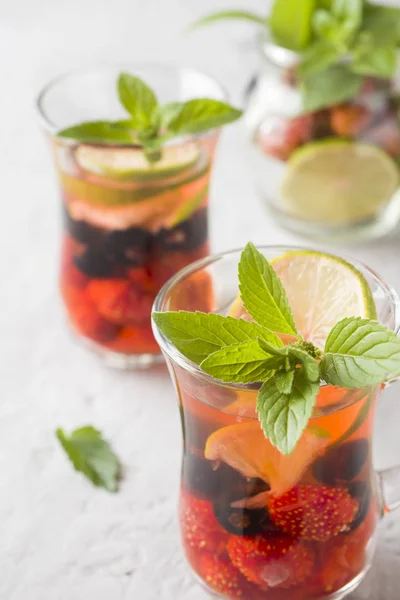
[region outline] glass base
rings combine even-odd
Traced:
[[[141,370],[150,368],[164,362],[164,359],[161,353],[153,354],[148,353],[140,354],[126,354],[114,351],[83,337],[78,334],[70,327],[73,337],[77,340],[79,344],[100,358],[105,366],[115,369],[122,370]]]
[[[317,222],[306,221],[298,218],[294,218],[275,207],[264,195],[263,198],[267,205],[267,209],[280,226],[298,235],[311,239],[328,243],[358,243],[381,238],[387,236],[395,231],[399,223],[400,217],[400,199],[396,199],[396,202],[386,208],[381,214],[373,216],[372,218],[352,224],[334,227]]]
[[[356,577],[339,590],[329,595],[319,596],[313,596],[306,600],[341,600],[356,590],[367,574],[370,568],[369,563]],[[197,575],[193,569],[189,566],[191,573],[198,584],[206,591],[210,598],[213,598],[221,600],[227,600],[227,596],[222,595],[210,589],[202,579]],[[289,600],[291,588],[287,588],[288,600]],[[250,597],[243,597],[243,600],[254,600]]]

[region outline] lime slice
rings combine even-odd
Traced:
[[[372,145],[335,139],[311,143],[304,146],[293,155],[288,164],[288,169],[281,188],[283,202],[293,215],[304,220],[333,225],[349,225],[371,218],[391,200],[399,185],[399,173],[396,163],[381,149]]]
[[[311,251],[298,251],[289,252],[272,260],[271,264],[282,282],[289,301],[297,328],[305,340],[313,342],[316,346],[322,349],[330,331],[337,322],[347,317],[361,317],[376,318],[376,309],[372,293],[367,282],[360,271],[341,258],[328,254]],[[231,316],[250,319],[239,296],[234,302],[230,311]],[[282,339],[286,343],[291,339]]]
[[[335,256],[312,251],[293,251],[273,260],[272,264],[284,287],[292,310],[297,329],[305,339],[312,342],[319,348],[323,348],[327,337],[333,326],[339,321],[347,317],[361,317],[376,318],[376,310],[372,293],[367,282],[360,271],[344,260]]]
[[[125,148],[113,148],[97,147],[82,145],[76,150],[75,155],[78,164],[86,171],[120,180],[150,181],[176,175],[192,166],[198,161],[200,154],[198,147],[194,144],[187,144],[180,146],[171,146],[163,149],[161,160],[150,164],[141,149]]]

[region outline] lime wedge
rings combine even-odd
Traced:
[[[371,290],[364,276],[354,266],[342,259],[332,255],[311,251],[292,251],[275,259],[271,263],[275,271],[281,280],[287,294],[297,328],[304,338],[322,349],[330,331],[337,322],[347,317],[359,317],[376,318],[376,309]]]
[[[288,169],[281,188],[283,202],[292,215],[300,219],[332,225],[349,225],[368,219],[375,215],[391,200],[399,185],[399,171],[395,162],[381,149],[372,145],[335,139],[311,143],[304,146],[293,155],[288,164]]]
[[[376,318],[376,309],[374,300],[368,283],[360,271],[343,259],[332,255],[312,251],[301,250],[289,252],[270,261],[274,269],[281,280],[289,301],[297,328],[305,340],[313,342],[316,346],[322,349],[330,331],[337,322],[347,317],[359,317]],[[250,319],[239,295],[233,303],[229,314],[236,318]],[[289,336],[280,335],[284,344],[292,341]]]
[[[142,149],[96,147],[83,145],[79,146],[75,153],[78,164],[86,171],[120,180],[151,181],[176,175],[192,166],[198,161],[200,154],[198,147],[194,144],[187,144],[179,146],[171,146],[163,148],[161,160],[149,164]]]

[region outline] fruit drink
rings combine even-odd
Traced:
[[[322,388],[316,405],[319,415],[310,421],[293,453],[285,457],[265,438],[255,417],[256,393],[251,391],[235,394],[229,389],[205,389],[177,369],[185,436],[180,503],[180,523],[183,544],[188,562],[206,586],[223,597],[264,600],[325,598],[347,586],[352,586],[367,568],[379,512],[371,464],[371,438],[376,389],[350,391],[329,386]]]
[[[159,350],[151,330],[150,319],[151,309],[155,296],[164,283],[175,273],[188,264],[208,254],[208,193],[211,163],[216,135],[210,139],[169,148],[164,151],[164,159],[154,165],[146,163],[141,149],[103,148],[81,144],[73,148],[62,147],[56,141],[55,150],[63,153],[66,160],[58,164],[64,216],[64,233],[62,246],[61,289],[70,322],[74,330],[93,345],[126,355],[158,354]]]

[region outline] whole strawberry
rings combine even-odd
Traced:
[[[359,505],[358,501],[351,496],[346,489],[323,486],[299,485],[291,489],[279,497],[270,496],[268,500],[268,507],[271,518],[275,525],[291,536],[308,540],[324,542],[349,529],[349,525],[356,516]]]
[[[311,574],[314,564],[314,553],[307,545],[302,542],[284,534],[271,534],[267,536],[247,537],[230,536],[227,546],[228,554],[234,566],[251,582],[266,590],[270,588],[288,588],[305,582]]]
[[[199,499],[186,492],[182,491],[180,506],[180,520],[183,543],[187,551],[192,555],[194,551],[204,551],[217,554],[224,551],[226,541],[228,536],[217,521],[214,515],[212,504],[208,501]]]

